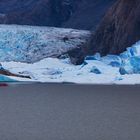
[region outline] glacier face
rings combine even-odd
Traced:
[[[119,68],[119,72],[121,75],[130,74],[140,74],[140,41],[138,42],[132,46],[128,48],[127,49],[127,50],[119,55],[109,55],[102,57],[101,57],[99,53],[98,53],[93,56],[87,56],[85,59],[85,61],[91,60],[96,61],[94,60],[99,61],[100,61],[106,64],[107,65],[109,65],[113,67]]]
[[[53,58],[46,58],[40,61],[33,63],[33,64],[17,62],[2,62],[2,66],[6,69],[13,73],[19,74],[28,75],[32,78],[31,79],[27,79],[16,77],[9,77],[11,78],[20,81],[29,81],[50,82],[68,82],[79,83],[100,84],[140,84],[140,58],[139,49],[140,51],[139,43],[137,43],[125,52],[119,55],[110,55],[103,57],[101,57],[99,53],[94,56],[89,56],[87,57],[82,65],[78,65],[76,66],[70,63],[70,60],[67,58],[63,59]]]
[[[7,25],[0,25],[0,61],[15,61],[22,62],[33,63],[47,57],[57,57],[76,47],[77,47],[85,42],[88,37],[90,36],[90,32],[88,31],[82,31],[71,29],[56,28],[50,27],[37,27],[27,26]]]
[[[57,57],[62,54],[80,45],[85,42],[90,35],[89,31],[82,31],[71,29],[65,29],[41,27],[21,26],[15,26],[17,25],[10,26],[4,25],[0,25],[0,61],[4,69],[6,69],[13,73],[20,74],[28,75],[33,79],[28,79],[16,77],[8,77],[10,82],[11,78],[17,81],[29,81],[52,82],[63,82],[86,83],[94,83],[99,84],[104,83],[102,84],[108,83],[112,84],[113,83],[128,83],[132,84],[136,83],[140,83],[140,42],[138,42],[128,49],[123,53],[119,55],[108,55],[103,57],[98,53],[93,56],[87,56],[83,64],[78,66],[72,65],[68,58],[60,58],[62,59],[52,58],[53,57]],[[6,81],[5,76],[1,77],[0,81]]]
[[[140,41],[138,42],[131,47],[127,48],[127,51],[123,52],[125,53],[120,54],[120,58],[122,59],[122,64],[120,68],[120,73],[123,74],[140,74]]]
[[[94,59],[97,57],[97,53],[95,56],[88,57],[91,58],[94,60],[98,60],[104,62],[104,63],[113,67],[118,67],[119,69],[119,71],[121,75],[130,74],[140,74],[140,41],[138,42],[132,46],[128,48],[127,49],[127,50],[119,55],[108,55],[104,57],[99,57],[98,55],[98,59]]]

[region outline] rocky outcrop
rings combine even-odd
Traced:
[[[79,0],[79,2],[77,6],[77,7],[74,12],[71,16],[69,20],[64,23],[63,22],[63,27],[70,28],[68,27],[72,28],[83,29],[91,30],[95,30],[98,25],[101,21],[103,17],[108,9],[116,0],[81,0],[81,1]]]
[[[17,77],[23,78],[27,78],[31,79],[31,77],[29,76],[17,74],[12,73],[9,71],[3,68],[1,64],[0,65],[0,75],[12,76]]]
[[[131,46],[136,42],[140,40],[140,1],[138,0],[118,0],[108,11],[103,19],[101,23],[98,27],[96,31],[92,34],[90,39],[88,43],[85,44],[86,47],[80,49],[80,52],[78,52],[78,58],[76,52],[75,55],[71,52],[70,54],[69,54],[72,60],[74,60],[74,64],[76,64],[78,62],[82,62],[82,61],[86,55],[93,55],[98,52],[103,56],[109,54],[119,54],[126,50],[126,48]],[[72,56],[71,53],[73,54]]]
[[[18,0],[3,0],[1,1],[0,2],[0,13],[1,13],[6,15],[4,19],[5,20],[0,20],[0,23],[13,24],[35,25],[46,26],[60,26],[62,22],[64,22],[68,19],[75,4],[76,3],[72,0],[66,1],[68,0],[30,0],[26,1]]]
[[[2,69],[0,69],[0,73],[1,75],[12,76],[16,77],[25,78],[31,79],[31,77],[29,76],[21,75],[12,73],[6,70]]]
[[[95,33],[96,34],[93,34],[89,43],[89,47],[87,53],[89,54],[93,54],[97,52],[101,53],[101,55],[114,54],[118,54],[126,50],[127,47],[129,47],[140,39],[140,1],[138,0],[118,0],[110,9],[107,13],[99,27]]]
[[[101,20],[107,10],[112,4],[112,3],[117,0],[30,0],[26,1],[20,0],[1,0],[0,3],[0,23],[3,24],[9,24],[32,25],[47,26],[64,27],[68,28],[85,29],[92,29],[94,30]]]

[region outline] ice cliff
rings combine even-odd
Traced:
[[[78,47],[85,42],[88,37],[89,37],[90,33],[89,31],[78,30],[48,27],[37,27],[27,26],[7,25],[0,25],[0,61],[14,61],[32,63],[48,57],[57,57],[76,47]]]

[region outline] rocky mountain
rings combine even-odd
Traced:
[[[76,64],[81,64],[83,61],[85,56],[90,55],[94,55],[95,53],[99,53],[103,56],[110,54],[119,54],[126,50],[126,49],[134,44],[138,41],[140,40],[140,9],[139,11],[140,5],[140,1],[138,0],[119,0],[113,4],[109,9],[104,17],[102,21],[96,30],[92,35],[88,43],[85,45],[86,47],[70,51],[69,54],[73,63]]]
[[[112,3],[117,0],[27,0],[0,0],[0,23],[3,24],[17,24],[47,26],[66,27],[70,28],[85,29],[95,29],[98,24],[101,20],[107,10],[112,4]]]
[[[98,25],[104,16],[109,7],[117,0],[81,0],[81,1],[79,0],[79,2],[77,8],[73,14],[68,21],[66,21],[63,25],[63,27],[66,27],[82,29],[88,29],[88,30],[90,29],[95,30],[97,25]]]
[[[140,40],[140,1],[138,0],[118,0],[109,10],[103,20],[99,27],[93,36],[92,36],[89,44],[88,53],[93,54],[96,52],[100,52],[102,55],[113,54],[119,54],[124,51],[125,51],[127,47],[129,47],[136,42]]]

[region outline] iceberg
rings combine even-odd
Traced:
[[[91,73],[100,74],[101,74],[101,71],[95,66],[93,66],[90,71]]]

